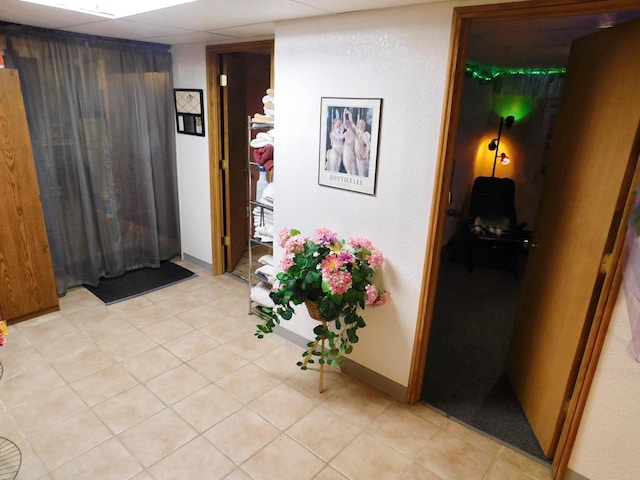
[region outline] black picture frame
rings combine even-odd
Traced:
[[[174,89],[174,99],[176,115],[176,124],[177,132],[183,134],[201,136],[205,136],[205,123],[204,114],[203,93],[203,89]]]

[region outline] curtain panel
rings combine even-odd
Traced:
[[[170,51],[167,45],[139,43],[0,24],[0,36],[4,42],[6,66],[19,70],[58,291],[61,296],[71,287],[84,284],[96,286],[101,277],[115,277],[133,269],[159,266],[160,262],[174,257],[180,252],[178,202]]]

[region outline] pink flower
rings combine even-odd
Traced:
[[[365,288],[367,295],[365,302],[366,305],[374,307],[380,306],[386,303],[386,302],[390,296],[389,292],[380,292],[374,285],[369,284]]]
[[[316,229],[315,235],[312,239],[313,243],[324,245],[329,245],[337,241],[337,237],[336,233],[326,228]]]
[[[292,252],[285,252],[282,258],[280,263],[282,268],[285,273],[288,272],[289,268],[295,264],[295,254]]]
[[[301,235],[295,235],[289,237],[282,246],[284,247],[287,253],[300,253],[304,251],[304,245],[307,240],[307,238]]]
[[[374,248],[371,242],[367,239],[363,237],[353,237],[349,239],[349,243],[351,243],[354,247],[358,248],[359,247],[366,249],[372,250]]]
[[[332,294],[336,295],[340,295],[346,292],[351,288],[352,282],[352,277],[350,273],[346,271],[340,271],[340,270],[329,273],[323,270],[323,278],[327,283],[330,289]]]
[[[344,262],[342,260],[339,255],[334,254],[330,254],[322,260],[321,267],[323,274],[328,274],[335,271],[339,270],[343,266]]]
[[[382,253],[378,250],[374,249],[371,253],[367,259],[367,263],[371,266],[372,270],[378,270],[382,265],[384,261],[384,257]]]
[[[291,233],[289,229],[287,228],[283,228],[279,233],[278,238],[278,242],[279,246],[284,248],[285,246],[286,241],[291,237]]]

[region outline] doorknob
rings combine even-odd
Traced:
[[[526,250],[532,250],[536,249],[537,245],[536,242],[531,239],[523,239],[522,244],[522,248]]]

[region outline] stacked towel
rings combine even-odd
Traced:
[[[252,122],[259,123],[273,123],[275,114],[274,105],[275,100],[274,93],[274,89],[266,89],[266,95],[262,98],[263,108],[263,113],[255,113],[252,119]]]
[[[263,280],[253,286],[250,294],[251,300],[262,306],[272,308],[275,306],[269,295],[276,278],[275,273],[273,255],[263,255],[258,260],[258,264],[262,265],[255,270],[256,275]]]
[[[254,237],[264,242],[272,243],[274,238],[273,223],[273,210],[260,206],[255,206],[252,212],[253,216],[254,233]],[[273,206],[274,200],[274,183],[270,182],[265,188],[260,199],[258,199],[259,202],[264,204]]]
[[[269,296],[271,289],[271,285],[264,282],[261,282],[251,288],[250,296],[251,300],[252,300],[260,305],[273,308],[275,305],[273,301]]]
[[[274,149],[272,143],[268,143],[264,146],[253,150],[253,154],[255,162],[264,167],[268,171],[272,170],[273,166],[273,153]]]

